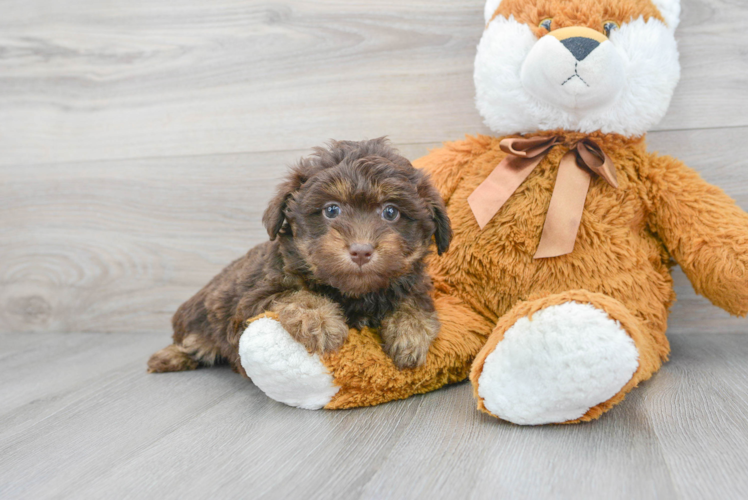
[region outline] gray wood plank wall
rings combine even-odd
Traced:
[[[472,60],[482,27],[482,2],[444,0],[388,2],[181,0],[177,2],[73,0],[18,0],[4,3],[0,20],[0,332],[168,332],[171,312],[228,262],[265,238],[259,215],[286,165],[329,138],[363,139],[387,134],[413,159],[445,140],[460,139],[465,133],[488,133],[473,105]],[[746,159],[748,155],[748,58],[746,54],[748,3],[723,0],[684,0],[682,22],[677,34],[682,54],[683,76],[667,117],[648,138],[653,149],[682,158],[748,208]],[[745,331],[747,326],[694,295],[683,274],[675,270],[679,301],[671,318],[671,333]]]

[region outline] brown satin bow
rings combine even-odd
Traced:
[[[561,159],[555,184],[538,248],[534,258],[548,258],[567,254],[573,251],[587,193],[591,179],[591,172],[598,174],[612,186],[618,188],[615,169],[612,161],[593,140],[586,138],[577,142]],[[563,143],[564,136],[526,138],[509,138],[501,140],[500,147],[507,155],[485,180],[467,199],[481,229],[488,223],[531,172],[547,155],[554,146]]]

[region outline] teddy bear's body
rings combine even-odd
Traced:
[[[466,200],[507,154],[499,148],[500,138],[480,137],[449,144],[417,162],[417,166],[428,170],[442,190],[454,228],[453,251],[432,261],[431,270],[440,292],[459,298],[465,306],[494,325],[494,347],[518,320],[550,307],[571,303],[590,304],[624,326],[626,333],[633,339],[638,354],[635,373],[623,374],[625,388],[613,386],[611,397],[568,420],[594,418],[621,399],[628,390],[657,371],[670,352],[666,334],[668,310],[675,298],[669,269],[675,256],[700,292],[733,314],[745,314],[748,309],[746,286],[748,263],[748,217],[720,190],[708,184],[677,160],[648,153],[643,137],[629,138],[613,134],[584,134],[555,131],[532,135],[564,135],[565,142],[555,147],[485,227],[480,229]],[[573,253],[550,259],[534,259],[561,157],[582,137],[592,138],[611,158],[616,166],[618,190],[599,177],[593,177]],[[526,380],[546,376],[526,364],[518,368],[514,385],[527,392],[545,390]],[[546,423],[547,413],[519,414],[499,406],[518,423]],[[577,391],[594,383],[596,367],[580,367],[573,374],[584,377]],[[473,366],[474,383],[478,384],[486,357],[493,352],[488,344]],[[533,363],[547,363],[549,350],[542,346],[530,346]],[[571,348],[561,356],[570,363],[585,363]],[[545,335],[542,340],[566,342],[565,335]],[[557,318],[574,326],[576,311],[570,310],[568,318]],[[515,409],[522,404],[517,400],[504,403]],[[481,407],[485,409],[483,399],[478,395]],[[514,350],[515,357],[524,355]]]
[[[444,145],[413,164],[428,171],[445,200],[455,235],[449,253],[431,260],[430,269],[435,285],[435,305],[442,327],[423,367],[398,371],[382,352],[376,332],[352,330],[344,347],[321,358],[307,355],[270,316],[251,322],[241,339],[240,351],[244,368],[262,390],[279,401],[307,408],[343,408],[375,404],[432,390],[470,375],[480,410],[518,424],[577,422],[596,418],[624,398],[626,393],[657,371],[670,352],[666,332],[668,310],[675,298],[669,268],[679,263],[697,291],[733,315],[748,313],[748,216],[731,199],[676,159],[647,152],[644,134],[665,114],[680,73],[674,32],[680,12],[679,0],[487,0],[485,11],[486,26],[475,60],[476,105],[496,137],[481,136]],[[517,175],[516,163],[506,162],[507,136],[525,139],[557,137],[557,142],[517,186],[503,181]],[[548,231],[554,235],[566,232],[568,250],[552,253],[538,251],[551,220],[563,222]],[[589,163],[575,146],[588,142],[599,148],[596,158],[614,171],[612,177]],[[569,171],[584,183],[568,190]]]
[[[643,138],[629,139],[614,135],[600,136],[598,142],[614,161],[620,186],[617,190],[598,177],[593,178],[585,203],[585,209],[574,250],[571,254],[551,259],[534,259],[549,204],[560,159],[581,134],[567,134],[567,143],[554,148],[485,227],[480,230],[466,201],[469,196],[505,156],[499,147],[500,138],[481,137],[447,145],[444,149],[420,160],[417,165],[429,171],[442,190],[454,228],[454,246],[452,251],[438,259],[433,259],[431,269],[434,276],[454,293],[495,322],[519,301],[576,289],[605,294],[619,301],[637,316],[660,346],[663,359],[667,354],[667,342],[664,337],[668,307],[674,299],[668,252],[652,231],[652,188],[648,179],[652,165]],[[443,156],[450,156],[462,165],[457,176]],[[480,293],[476,293],[476,283],[466,277],[483,276]]]

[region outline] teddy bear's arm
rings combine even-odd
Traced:
[[[414,161],[413,164],[416,168],[421,169],[428,173],[434,185],[444,200],[445,204],[449,204],[449,199],[455,190],[465,171],[468,164],[478,156],[484,153],[490,144],[490,138],[482,136],[474,137],[468,136],[465,140],[446,143],[441,147],[430,151],[427,155]]]
[[[455,295],[444,295],[438,292],[435,295],[435,306],[441,328],[437,337],[431,345],[425,363],[417,367],[399,370],[381,347],[381,338],[368,328],[359,331],[351,330],[348,340],[338,351],[325,355],[323,359],[329,372],[334,375],[334,384],[340,388],[336,395],[324,406],[328,409],[339,409],[374,405],[435,390],[445,385],[462,381],[468,376],[472,361],[485,343],[496,322],[479,314]]]
[[[652,211],[650,217],[650,226],[660,237],[673,258],[681,267],[692,283],[696,292],[706,297],[714,304],[735,315],[745,316],[748,311],[748,215],[728,196],[720,189],[704,181],[696,172],[672,157],[652,155],[650,159],[650,169],[646,179],[649,183]]]

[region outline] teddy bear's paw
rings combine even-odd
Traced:
[[[506,331],[503,339],[486,359],[478,383],[478,393],[487,409],[496,416],[517,424],[534,425],[565,422],[580,418],[591,408],[615,396],[632,377],[638,366],[638,352],[634,342],[618,322],[611,319],[607,313],[589,304],[569,302],[540,310],[532,315],[532,319],[525,317],[520,319]]]
[[[333,378],[317,354],[310,354],[303,345],[295,341],[279,322],[270,318],[261,318],[252,322],[246,329],[240,338],[239,351],[242,366],[255,385],[271,398],[287,405],[307,409],[319,409],[324,407],[340,389],[333,383]]]

